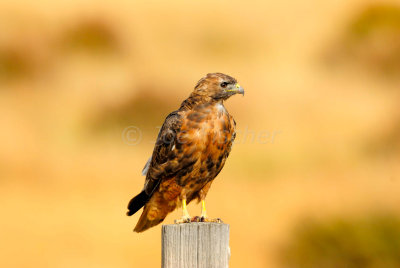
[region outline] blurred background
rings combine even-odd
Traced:
[[[400,267],[400,1],[337,0],[257,1],[84,1],[15,0],[0,2],[0,267],[159,267],[161,258],[160,225],[140,234],[132,232],[140,213],[130,217],[125,216],[127,201],[142,189],[144,179],[140,172],[151,154],[158,129],[168,113],[178,108],[200,78],[210,72],[222,72],[234,76],[246,90],[245,98],[234,96],[225,105],[237,122],[237,141],[223,170],[214,183],[207,197],[209,217],[219,217],[231,225],[231,267]],[[178,211],[168,216],[164,223],[171,223],[182,214]],[[189,211],[193,216],[201,213],[198,205],[190,204]]]

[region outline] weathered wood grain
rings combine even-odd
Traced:
[[[229,225],[220,223],[201,223],[172,224],[162,226],[162,268],[227,268],[230,256],[229,239]]]

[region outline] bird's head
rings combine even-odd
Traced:
[[[194,92],[195,94],[203,96],[208,97],[215,100],[225,100],[232,96],[236,94],[240,94],[244,95],[244,90],[237,82],[233,77],[220,73],[209,73],[199,81],[195,87]]]

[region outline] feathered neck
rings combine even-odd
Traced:
[[[180,110],[189,110],[196,106],[201,105],[211,105],[219,103],[222,103],[222,100],[216,100],[208,96],[196,93],[197,92],[192,92],[190,96],[184,101],[183,101],[181,105]]]

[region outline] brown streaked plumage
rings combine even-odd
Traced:
[[[179,109],[168,115],[159,133],[152,156],[147,163],[143,171],[146,176],[145,184],[142,192],[135,197],[129,202],[127,216],[133,215],[144,205],[144,209],[134,231],[141,232],[162,222],[167,215],[182,204],[184,211],[183,221],[189,221],[190,218],[186,210],[186,205],[195,199],[203,202],[202,219],[206,219],[204,200],[213,180],[222,169],[229,154],[235,137],[235,121],[223,106],[223,102],[236,93],[244,94],[243,88],[239,86],[234,78],[221,73],[211,73],[199,81],[190,95],[181,105]]]

